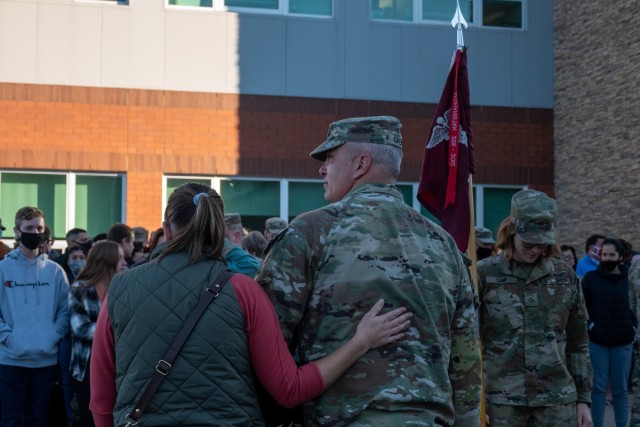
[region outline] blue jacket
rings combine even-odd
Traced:
[[[593,259],[586,253],[578,262],[576,268],[576,275],[580,277],[584,277],[588,272],[595,270],[598,266],[599,262]]]
[[[30,368],[37,368],[56,365],[58,361],[58,343],[69,331],[68,299],[69,288],[64,270],[56,263],[48,259],[43,253],[33,259],[27,259],[19,247],[9,253],[0,263],[0,279],[4,286],[0,287],[0,364]]]
[[[228,269],[235,273],[240,273],[252,278],[256,276],[261,264],[261,260],[252,255],[234,243],[231,242],[226,238],[223,253]]]

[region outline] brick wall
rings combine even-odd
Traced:
[[[555,162],[556,192],[560,211],[559,232],[561,241],[572,243],[583,254],[585,239],[594,232],[626,239],[640,250],[640,191],[640,157],[638,148],[640,93],[640,82],[637,75],[640,64],[640,18],[637,0],[622,0],[611,3],[575,0],[554,1],[555,111]]]
[[[389,114],[397,116],[403,123],[405,157],[401,181],[418,181],[426,135],[435,111],[435,105],[429,104],[181,92],[0,83],[0,169],[23,169],[79,171],[105,171],[127,173],[126,208],[128,224],[156,228],[161,217],[162,174],[254,176],[261,177],[317,178],[320,164],[308,158],[308,153],[323,140],[330,122],[346,117]],[[504,184],[527,185],[553,194],[553,114],[551,110],[484,107],[474,107],[472,114],[475,140],[477,171],[474,182],[480,184]]]

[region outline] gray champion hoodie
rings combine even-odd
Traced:
[[[68,297],[69,288],[64,270],[56,263],[48,259],[46,255],[41,254],[33,259],[27,259],[18,247],[9,253],[0,263],[0,338],[0,364],[32,368],[57,365],[58,343],[67,333],[69,328]]]

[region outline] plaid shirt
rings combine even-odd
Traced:
[[[72,351],[70,367],[71,373],[73,378],[79,381],[83,381],[85,373],[88,368],[96,324],[101,305],[97,292],[93,286],[87,287],[87,282],[74,282],[69,293],[69,309],[72,340]]]

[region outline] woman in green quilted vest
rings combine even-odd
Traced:
[[[224,238],[224,216],[223,201],[215,191],[206,185],[190,183],[178,187],[169,198],[163,224],[166,242],[155,249],[148,263],[115,276],[110,287],[105,309],[101,310],[95,333],[91,366],[91,408],[96,427],[124,425],[135,416],[141,426],[264,426],[255,388],[255,377],[282,406],[293,407],[320,394],[366,351],[402,338],[412,316],[401,307],[384,307],[384,301],[378,301],[368,313],[354,312],[354,321],[360,321],[356,334],[343,346],[315,362],[297,368],[290,355],[279,328],[277,316],[265,292],[252,278],[237,273],[219,290],[215,299],[209,304],[152,397],[140,413],[131,412],[141,406],[140,398],[170,345],[210,284],[227,269],[221,256]]]

